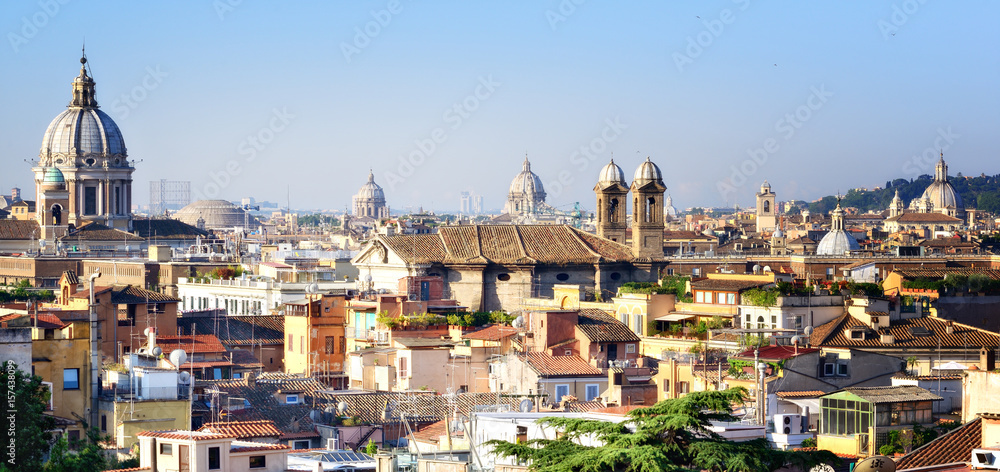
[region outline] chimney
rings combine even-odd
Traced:
[[[992,349],[988,349],[984,347],[980,352],[980,367],[985,371],[991,371],[995,370],[996,366],[996,351]]]

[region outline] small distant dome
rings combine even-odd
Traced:
[[[623,170],[611,159],[611,161],[601,169],[598,180],[601,187],[605,187],[616,184],[620,184],[623,186],[627,186],[624,176]]]
[[[381,186],[374,182],[374,176],[372,172],[369,172],[368,181],[360,188],[357,194],[357,198],[364,198],[384,201],[385,199],[384,192]]]
[[[835,255],[839,256],[844,254],[849,251],[855,251],[860,249],[860,245],[855,238],[843,230],[836,230],[828,233],[823,237],[817,246],[816,255]]]
[[[509,190],[509,194],[518,194],[541,195],[541,199],[544,200],[545,191],[541,179],[534,173],[530,170],[530,163],[526,158],[522,166],[522,170],[512,181]]]
[[[768,181],[766,180],[765,179],[761,186],[760,190],[761,194],[766,194],[771,192],[771,187]]]
[[[62,190],[66,188],[65,178],[62,172],[58,168],[52,167],[47,167],[42,182],[43,189],[58,190]]]
[[[784,235],[781,229],[776,229],[772,235],[772,238],[780,238],[784,237]]]
[[[667,195],[664,202],[664,214],[672,218],[677,217],[678,211],[676,207],[674,207],[671,196]]]
[[[648,156],[647,159],[636,169],[633,180],[635,184],[640,185],[640,186],[650,182],[658,182],[662,183],[662,173],[656,164],[651,161]]]
[[[200,200],[186,206],[173,215],[176,219],[193,226],[210,230],[215,229],[225,229],[237,227],[243,228],[246,223],[248,228],[258,227],[260,223],[255,216],[249,215],[240,207],[228,201],[222,200]]]

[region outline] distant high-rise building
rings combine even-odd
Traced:
[[[483,197],[470,191],[462,191],[460,197],[460,213],[467,214],[481,214],[483,211]]]
[[[190,192],[190,181],[169,181],[161,179],[160,181],[150,181],[150,215],[162,215],[168,210],[178,210],[186,206],[191,203]]]

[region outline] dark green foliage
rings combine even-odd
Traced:
[[[42,457],[49,448],[51,437],[50,431],[55,428],[54,418],[43,414],[50,397],[48,388],[42,385],[42,379],[37,376],[30,376],[19,370],[8,370],[7,365],[0,363],[0,384],[4,391],[4,397],[7,403],[6,409],[14,411],[15,418],[14,449],[16,453],[14,465],[7,461],[11,458],[4,456],[0,470],[42,470]]]
[[[320,214],[313,214],[311,215],[302,215],[298,217],[298,222],[299,226],[340,226],[340,222],[337,218]]]
[[[786,465],[797,465],[806,470],[819,463],[839,464],[839,459],[829,451],[807,452],[788,452],[771,449],[765,438],[741,443],[728,441],[709,429],[712,420],[733,421],[731,405],[742,402],[747,393],[745,389],[734,388],[723,391],[694,392],[678,399],[665,400],[650,407],[633,410],[625,422],[620,423],[574,418],[543,418],[541,423],[562,433],[555,439],[538,439],[519,444],[496,440],[486,442],[496,454],[531,462],[532,469],[541,472],[662,472],[700,470],[742,472],[772,471]],[[585,437],[597,439],[604,446],[594,447],[580,445],[580,439]]]
[[[852,190],[842,197],[841,207],[856,207],[862,212],[883,210],[887,208],[897,189],[903,202],[907,204],[912,200],[921,196],[923,192],[934,179],[931,175],[924,174],[913,180],[895,179],[886,188],[877,190]],[[969,208],[974,205],[975,208],[993,213],[1000,213],[1000,175],[987,176],[984,174],[974,178],[952,177],[948,180]],[[832,196],[827,196],[809,205],[810,212],[820,212],[826,214],[836,207],[838,201]]]
[[[0,286],[0,303],[5,303],[15,301],[37,301],[50,302],[55,300],[55,294],[50,290],[37,290],[31,289],[31,285],[29,281],[25,279],[20,282],[10,290]]]

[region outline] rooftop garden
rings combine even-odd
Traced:
[[[673,276],[667,276],[662,279],[660,283],[648,282],[626,282],[619,287],[618,294],[674,294],[679,301],[691,303],[692,299],[692,295],[687,290],[687,284],[690,279],[689,277]]]

